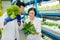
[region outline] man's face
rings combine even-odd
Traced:
[[[23,13],[24,9],[24,6],[20,6],[20,13]]]

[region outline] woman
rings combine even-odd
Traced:
[[[27,21],[25,22],[29,22],[33,23],[36,30],[36,34],[34,35],[31,34],[27,36],[27,40],[42,40],[40,36],[41,36],[41,28],[40,19],[35,17],[36,16],[36,12],[35,8],[30,8],[28,11],[29,18],[25,20]]]

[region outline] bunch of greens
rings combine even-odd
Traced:
[[[33,24],[30,22],[26,23],[24,23],[23,26],[23,32],[26,34],[36,34],[36,31]]]
[[[17,16],[15,15],[18,15],[20,11],[19,12],[19,7],[17,5],[13,5],[7,8],[7,15],[13,19]]]

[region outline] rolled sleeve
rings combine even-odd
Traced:
[[[17,22],[21,22],[21,17],[22,16],[18,15],[15,17],[17,18]]]
[[[6,18],[5,19],[6,22],[11,22],[9,21],[15,20],[9,17],[8,17]]]

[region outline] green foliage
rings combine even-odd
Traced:
[[[47,25],[51,27],[54,26],[58,26],[59,30],[60,28],[60,24],[56,24],[47,22],[41,22],[42,25]]]
[[[20,11],[18,6],[17,5],[13,5],[7,8],[7,15],[13,19],[17,16],[15,15],[18,15]]]
[[[23,29],[24,33],[29,34],[36,34],[36,31],[33,24],[30,22],[26,23],[24,23],[23,26],[24,28]]]
[[[2,28],[0,28],[0,36],[2,36]]]
[[[47,22],[41,22],[42,25],[54,26],[56,26],[56,24]]]
[[[46,23],[42,22],[40,23],[43,25]]]
[[[60,25],[58,25],[59,30],[60,29]]]
[[[49,40],[49,38],[47,37],[45,37],[44,40]]]
[[[0,16],[4,15],[3,14],[2,7],[2,0],[0,0]]]
[[[55,24],[53,23],[49,23],[48,26],[55,26]]]
[[[51,6],[46,5],[45,7],[41,7],[41,6],[37,8],[40,10],[46,10],[53,9],[60,8],[60,2],[59,4]]]

